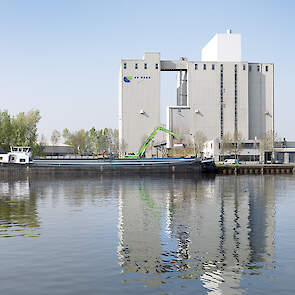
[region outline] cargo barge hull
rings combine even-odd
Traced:
[[[202,160],[195,158],[188,159],[186,158],[176,158],[130,159],[48,159],[43,159],[39,158],[33,160],[30,164],[24,165],[2,165],[0,168],[0,173],[17,173],[36,174],[57,174],[62,173],[75,174],[79,173],[84,174],[110,174],[119,175],[170,174],[196,174],[207,171],[212,173],[210,164],[202,164]]]

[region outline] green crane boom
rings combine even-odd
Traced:
[[[163,126],[157,126],[146,140],[145,142],[141,147],[138,153],[139,154],[133,155],[125,155],[124,158],[141,158],[146,150],[148,146],[154,138],[159,130],[167,133],[175,137],[179,140],[180,140],[180,136],[177,134],[169,130],[162,127]]]

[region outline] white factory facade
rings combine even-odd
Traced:
[[[120,69],[119,86],[119,137],[121,146],[125,152],[137,152],[144,140],[160,123],[160,73],[166,71],[177,71],[177,95],[176,106],[167,106],[166,121],[166,128],[179,134],[183,143],[188,146],[192,144],[196,133],[201,132],[210,140],[221,142],[225,134],[233,135],[236,131],[244,141],[259,140],[263,134],[272,133],[274,129],[274,65],[270,63],[247,62],[242,60],[241,45],[241,35],[232,33],[228,29],[226,33],[216,34],[203,49],[201,61],[189,61],[183,57],[176,60],[161,60],[160,53],[145,53],[143,59],[122,60]],[[174,139],[167,134],[167,148],[172,147]]]

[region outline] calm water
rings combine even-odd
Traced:
[[[7,179],[0,179],[0,294],[39,294],[227,294],[294,294],[295,258],[294,248],[295,242],[295,176],[219,176],[209,179],[153,178],[103,178],[99,177]]]

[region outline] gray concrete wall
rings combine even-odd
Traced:
[[[188,97],[189,105],[191,108],[191,118],[192,120],[190,124],[191,128],[191,133],[194,134],[197,130],[202,131],[206,135],[208,139],[220,136],[220,73],[215,64],[215,70],[212,70],[212,63],[196,63],[192,62],[189,64],[188,81]],[[195,69],[195,64],[198,64],[198,70]],[[204,65],[206,65],[206,70],[204,70]]]
[[[237,125],[238,131],[243,139],[248,139],[249,135],[249,113],[248,90],[248,78],[247,63],[238,63],[188,62],[187,82],[188,86],[188,108],[184,109],[177,108],[177,106],[170,107],[168,111],[169,116],[167,123],[168,128],[180,133],[184,139],[185,143],[189,144],[192,139],[192,135],[201,130],[207,137],[207,139],[220,138],[221,134],[221,65],[223,65],[223,134],[229,134],[233,136],[235,129],[235,90],[237,90]],[[237,65],[237,85],[235,89],[235,65]],[[206,64],[206,69],[203,68]]]
[[[274,125],[274,98],[273,94],[274,84],[274,79],[273,64],[268,64],[250,63],[249,66],[249,120],[249,139],[260,138],[264,133],[273,131]],[[266,66],[268,66],[268,71],[266,71]],[[260,67],[258,72],[257,67]]]
[[[125,152],[132,152],[137,153],[144,141],[154,128],[160,125],[160,53],[147,53],[142,60],[122,60],[120,72],[119,99],[119,128],[120,146],[125,145]],[[126,82],[125,76],[131,79],[126,78],[131,82]],[[158,69],[156,69],[156,64],[158,65]],[[135,68],[137,63],[137,69]]]

